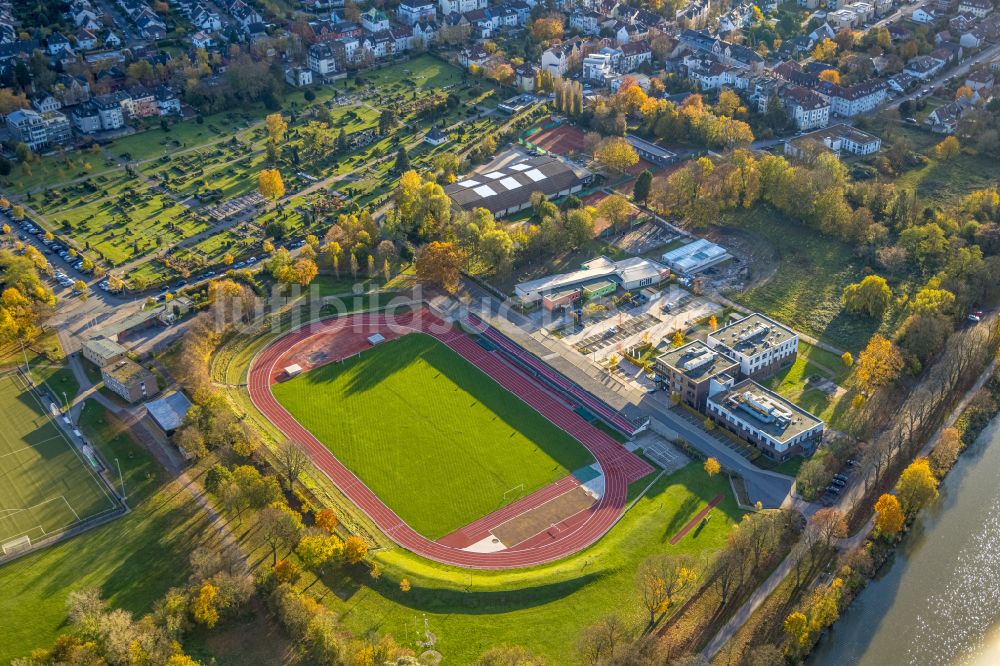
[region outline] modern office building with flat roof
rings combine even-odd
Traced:
[[[676,393],[684,403],[704,412],[707,399],[711,392],[724,390],[727,385],[732,385],[739,370],[739,364],[724,354],[711,349],[703,342],[697,340],[664,352],[655,358],[655,366],[661,382],[671,394]]]
[[[753,444],[767,456],[781,462],[794,454],[812,450],[823,437],[824,422],[772,391],[751,380],[747,379],[709,396],[707,402],[707,415],[715,422]]]
[[[740,364],[740,372],[743,377],[763,377],[771,375],[780,367],[791,364],[797,356],[799,337],[795,331],[759,313],[755,313],[735,321],[709,334],[706,341],[708,347],[725,353]]]

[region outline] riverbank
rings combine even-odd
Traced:
[[[787,654],[798,661],[811,651],[815,643],[876,574],[879,562],[884,563],[893,551],[894,543],[879,541],[878,553],[871,553],[872,541],[870,537],[872,500],[858,530],[851,537],[837,540],[837,550],[826,555],[817,587],[797,586],[791,575],[775,582],[762,594],[756,595],[758,603],[746,614],[747,618],[723,645],[716,639],[704,653],[715,664],[742,663],[748,656],[755,658],[757,653],[764,659]],[[938,428],[925,436],[923,445],[919,451],[913,451],[913,457],[927,456],[943,429],[956,424],[963,428],[967,444],[984,426],[983,415],[997,411],[995,405],[985,405],[990,411],[983,411],[984,401],[977,399],[987,382],[992,380],[995,390],[1000,391],[1000,383],[994,360],[987,369],[980,372],[960,396],[955,396],[945,414],[938,417]],[[785,621],[794,611],[805,615],[806,628],[799,631],[795,640],[790,638]],[[787,558],[791,562],[796,557],[794,552]]]
[[[995,482],[1000,463],[1000,419],[997,415],[996,396],[1000,396],[1000,382],[995,371],[991,379],[992,420],[984,421],[986,404],[981,393],[970,403],[955,422],[955,427],[963,427],[963,438],[975,436],[940,485],[940,498],[918,514],[904,537],[885,549],[885,563],[864,589],[858,593],[846,614],[826,633],[808,660],[809,666],[831,666],[844,663],[885,666],[896,664],[996,663],[1000,620],[1000,487]]]
[[[1000,428],[997,417],[1000,412],[1000,368],[994,360],[937,433],[920,451],[920,457],[930,456],[945,438],[944,433],[950,429],[956,431],[961,444],[957,457],[944,467],[937,470],[941,493],[945,493],[947,487],[953,488],[952,493],[957,494],[958,480],[954,479],[946,486],[944,482],[952,477],[952,471],[961,463],[964,472],[972,464],[965,454],[969,452],[978,454],[982,453],[976,445],[985,431],[993,424],[994,439],[1000,438]],[[931,505],[918,512],[899,534],[889,538],[871,531],[860,547],[871,556],[871,575],[864,578],[862,584],[849,586],[840,601],[841,612],[853,608],[857,600],[879,581],[893,577],[885,570],[896,565],[896,554],[901,551],[907,553],[920,546],[926,538],[927,521],[939,521],[944,510],[942,501]],[[872,635],[866,623],[858,627],[860,636],[850,631],[838,631],[839,623],[834,623],[827,633],[833,635],[850,634],[849,639],[833,640],[823,635],[809,656],[808,663],[825,664],[844,663],[844,646],[828,647],[847,640],[856,646],[864,642],[864,634]],[[946,571],[940,571],[942,564],[946,570],[951,559],[945,558],[936,561],[937,572],[932,578],[941,579]],[[983,507],[987,504],[985,499],[980,507],[970,507],[968,513],[972,516],[984,515]],[[884,592],[879,597],[883,604],[887,598]],[[872,663],[884,664],[891,663],[881,660]],[[1000,454],[996,455],[1000,466]],[[859,614],[866,615],[863,608]],[[1000,503],[1000,492],[996,499]]]

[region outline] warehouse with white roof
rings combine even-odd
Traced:
[[[722,247],[705,239],[699,239],[661,255],[663,263],[679,274],[689,276],[696,274],[731,258],[730,254]]]
[[[593,181],[593,175],[584,168],[566,163],[553,156],[530,157],[486,172],[474,172],[458,182],[446,186],[444,190],[458,207],[464,210],[471,210],[475,208],[486,208],[499,218],[529,208],[531,196],[534,192],[541,192],[548,198],[562,197],[579,192]]]

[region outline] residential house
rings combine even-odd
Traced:
[[[190,40],[193,47],[197,49],[208,49],[214,46],[214,40],[212,36],[203,32],[199,31],[190,36]]]
[[[79,50],[85,51],[94,49],[98,43],[98,39],[95,33],[89,29],[83,28],[78,31],[76,35],[76,43]]]
[[[46,51],[50,56],[54,56],[66,49],[70,48],[71,45],[68,39],[59,32],[53,32],[46,41]]]
[[[491,55],[482,47],[477,45],[463,50],[459,56],[459,64],[466,69],[474,65],[482,68],[490,59]]]
[[[52,111],[41,114],[45,125],[47,140],[49,147],[54,147],[69,143],[72,139],[72,128],[69,119],[63,114],[57,111]]]
[[[582,79],[585,81],[603,84],[606,78],[612,76],[617,70],[618,64],[621,54],[619,50],[606,47],[599,51],[588,55],[583,59],[582,68]]]
[[[990,69],[983,69],[967,73],[964,85],[975,91],[979,91],[985,89],[993,88],[995,83],[995,75]]]
[[[123,110],[118,98],[115,94],[107,94],[94,97],[92,101],[99,114],[100,122],[102,130],[111,130],[118,129],[124,126],[124,115]]]
[[[955,34],[962,34],[972,29],[977,23],[976,17],[971,14],[959,14],[949,19],[949,29]]]
[[[824,127],[828,124],[832,104],[822,96],[813,91],[803,87],[790,85],[783,89],[779,94],[787,113],[799,130],[807,130]]]
[[[30,109],[20,109],[7,114],[6,119],[7,126],[13,139],[17,142],[25,144],[31,150],[37,152],[49,147],[48,136],[45,123],[40,113]]]
[[[141,37],[147,40],[158,40],[166,37],[166,25],[152,10],[146,9],[132,19]]]
[[[159,115],[159,108],[156,101],[156,96],[154,91],[143,87],[134,87],[129,90],[128,94],[119,96],[120,102],[129,117],[142,119],[157,116]]]
[[[534,92],[537,72],[535,67],[529,63],[525,63],[515,69],[515,76],[514,83],[519,89],[525,92]]]
[[[934,77],[944,66],[944,62],[927,55],[915,57],[908,61],[904,68],[903,72],[921,81],[926,81]]]
[[[784,149],[785,155],[801,159],[809,159],[815,156],[818,150],[829,150],[839,157],[844,153],[861,156],[870,155],[879,152],[881,145],[881,139],[877,136],[867,133],[845,124],[838,124],[809,133],[786,142]]]
[[[228,11],[237,24],[242,28],[245,29],[254,24],[258,24],[263,22],[263,17],[255,8],[242,0],[235,0],[229,4]]]
[[[731,43],[715,38],[704,32],[685,30],[680,33],[679,40],[680,45],[691,50],[709,54],[723,64],[758,71],[763,71],[764,59],[753,50],[745,46]]]
[[[837,31],[853,28],[861,24],[859,16],[853,11],[845,8],[834,11],[828,13],[826,19]]]
[[[918,80],[910,75],[902,72],[887,79],[887,86],[898,93],[904,93],[918,83]]]
[[[361,39],[359,48],[369,53],[373,57],[377,59],[384,58],[393,54],[394,40],[389,30],[385,30],[374,34],[366,35]]]
[[[989,0],[959,0],[958,11],[963,14],[970,14],[978,18],[983,18],[988,14],[993,11],[993,3]]]
[[[193,26],[201,31],[210,33],[221,30],[223,26],[221,19],[218,13],[209,9],[204,5],[199,4],[191,13],[189,18]]]
[[[932,132],[943,134],[954,134],[957,129],[959,120],[968,107],[959,100],[937,108],[929,114],[924,123]]]
[[[568,71],[569,60],[570,56],[577,50],[576,43],[572,42],[567,42],[550,47],[542,53],[540,61],[541,68],[553,74],[553,76],[562,76]]]
[[[42,92],[32,94],[29,98],[34,109],[40,113],[52,111],[58,111],[62,106],[59,100],[52,95]]]
[[[394,28],[389,31],[392,37],[393,42],[392,53],[404,53],[410,50],[414,45],[414,36],[412,28],[407,25]]]
[[[324,42],[315,44],[309,47],[307,54],[307,63],[310,70],[316,75],[322,79],[326,79],[337,73],[341,67],[338,62],[333,46],[328,43]],[[350,56],[344,55],[347,61],[353,60],[353,52]]]
[[[847,87],[823,81],[818,84],[816,91],[831,101],[831,113],[843,117],[851,117],[875,110],[884,102],[886,94],[885,89],[887,84],[878,80],[871,80],[866,82]]]
[[[398,21],[412,27],[424,19],[432,20],[436,18],[437,6],[434,0],[401,0],[396,10]]]
[[[414,45],[425,47],[437,41],[440,28],[437,22],[432,19],[425,19],[412,26],[413,39]]]
[[[686,30],[700,30],[706,27],[710,14],[710,4],[709,0],[693,0],[685,6],[675,12],[675,20],[680,28]]]
[[[313,73],[311,69],[307,68],[293,66],[285,69],[284,77],[287,84],[296,87],[307,87],[313,83]]]
[[[486,9],[488,6],[488,0],[439,0],[439,5],[442,15],[446,16],[453,13],[463,14],[472,11],[480,9]]]
[[[651,63],[652,59],[652,51],[648,42],[643,40],[620,45],[619,50],[621,53],[620,60],[619,71],[626,73],[636,71],[646,63]]]
[[[360,14],[360,19],[362,27],[370,32],[375,33],[390,30],[390,25],[389,20],[384,12],[374,7]]]
[[[88,101],[75,106],[70,113],[70,121],[77,131],[83,134],[92,134],[102,130],[100,115],[94,104]]]
[[[933,10],[924,9],[923,7],[920,7],[911,14],[911,20],[916,23],[925,24],[930,24],[934,23],[937,17]]]
[[[121,48],[122,43],[121,39],[112,29],[107,29],[102,35],[101,40],[105,47],[113,49]]]
[[[583,34],[595,36],[599,34],[601,29],[601,25],[605,20],[604,16],[592,10],[578,10],[570,13],[568,23],[570,29],[576,30]]]
[[[87,80],[81,77],[65,74],[61,74],[56,77],[56,82],[53,88],[53,93],[59,100],[63,106],[70,106],[88,101],[90,98],[90,88]]]
[[[976,49],[983,47],[988,42],[988,32],[981,26],[975,26],[962,34],[959,40],[959,44],[963,47],[967,48]]]
[[[182,110],[181,106],[181,102],[175,91],[166,86],[159,86],[155,91],[155,98],[159,116],[180,115]]]

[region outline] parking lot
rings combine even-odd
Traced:
[[[65,289],[71,289],[74,296],[81,293],[74,288],[77,279],[86,282],[92,275],[92,269],[86,265],[83,259],[75,256],[71,249],[54,239],[46,239],[44,231],[29,218],[16,221],[11,218],[11,209],[2,209],[2,217],[4,223],[21,230],[16,236],[17,240],[23,243],[32,245],[48,259],[54,270],[52,280]],[[107,281],[103,281],[99,284],[103,290],[108,291]]]
[[[695,322],[715,313],[721,312],[721,306],[702,297],[696,296],[676,285],[670,285],[664,290],[652,293],[652,297],[648,298],[643,294],[638,305],[612,312],[606,318],[562,329],[562,341],[576,352],[590,357],[595,362],[601,362],[612,354],[646,341],[655,344],[664,339],[668,339],[678,330],[685,330]]]

